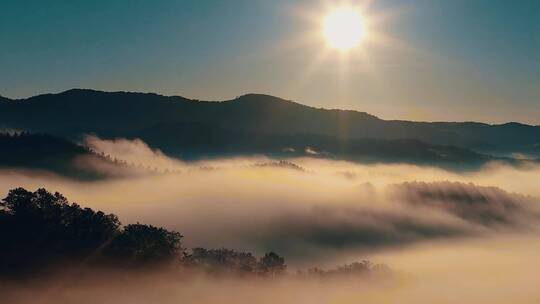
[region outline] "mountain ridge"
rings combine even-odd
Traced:
[[[317,110],[331,111],[348,112],[364,114],[385,122],[409,122],[416,123],[439,124],[475,124],[489,126],[499,126],[516,125],[528,127],[540,127],[540,125],[529,124],[516,121],[510,121],[499,123],[489,123],[480,121],[464,120],[466,121],[422,120],[390,119],[382,118],[376,115],[363,111],[355,109],[336,108],[326,107],[317,107],[304,104],[291,100],[263,93],[247,93],[240,95],[233,99],[215,100],[205,100],[189,98],[179,95],[165,95],[154,92],[122,91],[107,91],[84,88],[74,88],[55,93],[47,93],[39,94],[24,98],[9,98],[0,94],[0,101],[13,102],[28,101],[47,96],[55,96],[67,94],[91,93],[104,94],[125,94],[135,96],[149,96],[193,102],[204,103],[226,103],[252,101],[247,99],[254,97],[257,98],[261,97],[271,99],[277,102],[281,102],[293,104]]]
[[[56,94],[43,94],[32,97],[0,103],[0,127],[50,133],[56,135],[75,137],[87,133],[94,133],[106,137],[115,137],[136,136],[138,132],[157,125],[194,124],[210,125],[218,129],[226,129],[236,132],[251,132],[256,134],[293,135],[313,135],[334,137],[342,141],[366,138],[375,138],[388,140],[403,139],[416,139],[427,143],[460,147],[483,153],[505,156],[518,153],[540,157],[540,127],[513,122],[502,124],[489,124],[477,122],[419,122],[400,120],[385,120],[364,112],[348,110],[316,108],[269,95],[261,94],[245,94],[227,101],[200,101],[177,96],[165,96],[154,93],[120,92],[108,92],[86,89],[73,89]]]

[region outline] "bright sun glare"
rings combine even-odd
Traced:
[[[365,30],[362,15],[356,10],[352,8],[340,8],[332,11],[325,17],[323,25],[323,33],[326,40],[330,47],[340,50],[349,50],[357,47],[365,36]]]

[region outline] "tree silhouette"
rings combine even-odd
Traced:
[[[191,252],[186,254],[183,259],[183,264],[188,267],[197,269],[212,273],[254,273],[258,267],[256,258],[250,253],[239,252],[229,249],[224,248],[218,249],[207,249],[198,247],[191,250]]]
[[[262,272],[271,276],[275,276],[284,273],[286,267],[284,258],[280,256],[273,252],[269,252],[262,257],[259,262],[259,267]]]
[[[96,212],[89,208],[82,208],[76,204],[69,204],[66,198],[58,193],[52,194],[43,189],[39,189],[33,193],[21,188],[10,190],[7,197],[0,202],[0,241],[3,245],[3,249],[0,254],[0,269],[9,271],[35,267],[41,263],[79,259],[89,257],[92,252],[114,238],[119,232],[120,223],[117,217],[111,214],[107,215],[100,211]],[[40,259],[35,259],[38,252]]]
[[[0,203],[0,242],[3,246],[0,252],[0,272],[23,272],[56,263],[101,263],[105,262],[109,265],[127,266],[137,266],[170,262],[179,257],[182,250],[180,243],[182,236],[176,232],[171,232],[161,228],[139,224],[127,225],[124,229],[120,229],[120,222],[116,216],[87,208],[81,208],[77,203],[70,204],[66,198],[58,193],[53,194],[41,188],[32,193],[20,187],[11,191]],[[38,252],[40,259],[35,259]]]
[[[171,262],[178,259],[182,249],[181,244],[182,235],[177,232],[171,232],[162,228],[136,223],[138,224],[131,224],[126,226],[121,233],[117,235],[107,247],[105,251],[105,256],[112,259],[115,263],[130,266],[137,266],[152,265]]]
[[[321,269],[317,267],[311,268],[305,272],[299,272],[300,275],[306,275],[310,277],[317,277],[321,278],[341,276],[362,277],[367,275],[376,274],[387,275],[391,273],[390,269],[387,265],[383,264],[373,264],[369,261],[364,260],[360,262],[354,262],[350,264],[346,264],[338,267],[334,269],[326,270]]]

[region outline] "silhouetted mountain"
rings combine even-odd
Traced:
[[[83,179],[92,179],[105,177],[109,175],[107,171],[98,169],[114,169],[121,165],[101,155],[96,154],[84,147],[73,143],[65,139],[48,135],[40,134],[17,133],[13,134],[5,133],[0,133],[0,168],[12,168],[42,170],[66,176]]]
[[[453,146],[496,154],[523,153],[539,156],[540,127],[514,123],[495,125],[471,122],[416,122],[380,119],[366,113],[347,110],[331,110],[314,108],[266,95],[248,94],[229,101],[219,102],[197,101],[175,96],[167,97],[161,95],[123,92],[104,92],[89,90],[73,89],[62,93],[41,95],[25,99],[0,103],[0,126],[74,137],[84,133],[94,133],[106,137],[140,137],[158,147],[170,150],[186,146],[180,139],[188,138],[193,142],[211,147],[214,140],[216,151],[231,149],[226,146],[217,147],[218,143],[228,145],[244,145],[236,149],[251,150],[254,140],[261,143],[256,150],[260,150],[267,140],[273,140],[272,147],[284,148],[291,145],[291,140],[307,139],[296,145],[308,146],[316,139],[326,142],[320,148],[332,153],[340,150],[341,146],[329,147],[333,144],[354,148],[361,142],[367,143],[365,138],[398,141],[385,143],[403,143],[403,139],[417,140],[409,142],[422,146],[418,140],[434,145]],[[197,151],[196,146],[189,149]]]

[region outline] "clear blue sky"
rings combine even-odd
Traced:
[[[489,122],[521,121],[540,125],[540,0],[375,0],[365,14],[367,21],[371,16],[390,15],[387,19],[370,30],[383,33],[396,42],[391,45],[370,45],[367,38],[360,56],[349,56],[345,82],[339,54],[328,54],[315,65],[325,47],[324,41],[299,43],[318,30],[318,25],[304,18],[302,12],[323,12],[323,1],[244,0],[148,1],[131,0],[59,1],[3,0],[0,4],[0,95],[17,98],[48,92],[57,92],[75,87],[108,90],[148,91],[200,99],[223,100],[250,92],[271,94],[315,106],[359,109],[389,119],[394,118],[424,120],[477,120]]]

